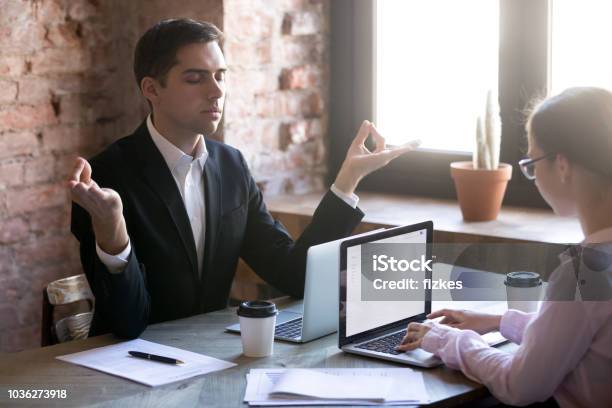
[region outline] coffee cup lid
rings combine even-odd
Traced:
[[[541,285],[541,281],[539,273],[524,271],[519,271],[517,272],[511,272],[506,275],[505,285],[513,287],[535,287]]]
[[[260,318],[273,316],[277,314],[276,306],[273,302],[257,300],[258,301],[249,301],[241,302],[238,309],[237,313],[239,316],[255,318]]]

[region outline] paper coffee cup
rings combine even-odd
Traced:
[[[247,301],[240,304],[237,312],[239,317],[241,337],[243,348],[243,355],[250,357],[263,357],[273,355],[273,350],[275,327],[277,312],[275,304],[267,301]]]
[[[539,274],[534,272],[520,271],[518,272],[511,272],[507,274],[504,283],[506,287],[508,309],[513,309],[529,313],[537,311],[542,292],[542,281]]]

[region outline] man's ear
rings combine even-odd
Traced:
[[[157,80],[151,77],[144,77],[141,81],[140,85],[141,91],[143,95],[153,106],[159,97],[159,90],[161,86]]]
[[[558,153],[555,159],[556,164],[562,184],[565,184],[571,181],[572,177],[572,166],[570,162],[564,154]]]

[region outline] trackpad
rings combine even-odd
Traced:
[[[400,358],[404,359],[412,364],[419,366],[426,367],[431,367],[439,365],[443,362],[433,354],[419,348],[413,350],[405,352],[404,354],[399,354]]]

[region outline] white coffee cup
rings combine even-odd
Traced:
[[[243,348],[243,355],[250,357],[263,357],[272,355],[273,351],[276,317],[278,312],[274,303],[266,301],[247,301],[240,304],[238,309],[241,337]]]
[[[539,274],[534,272],[519,271],[517,272],[511,272],[507,274],[504,283],[506,287],[508,309],[513,309],[529,313],[536,312],[542,295],[542,281]]]

